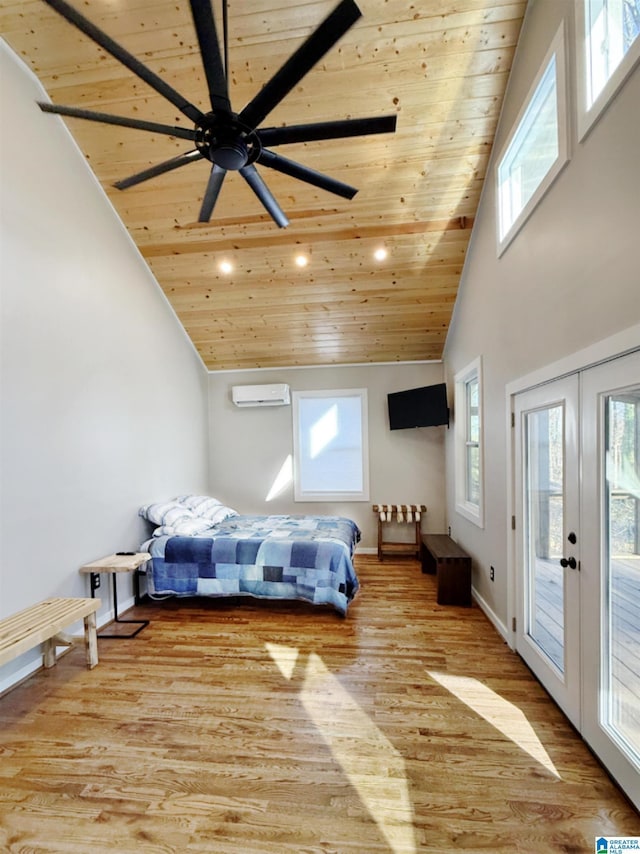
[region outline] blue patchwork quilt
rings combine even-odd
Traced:
[[[263,598],[304,600],[314,604],[329,604],[345,616],[349,604],[358,591],[359,584],[352,562],[354,548],[360,537],[360,531],[353,521],[342,517],[322,516],[250,516],[235,515],[195,536],[156,536],[146,546],[153,559],[147,573],[149,595],[154,596],[251,596]]]

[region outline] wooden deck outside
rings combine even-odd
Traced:
[[[560,854],[592,851],[598,836],[640,835],[640,819],[554,703],[477,608],[437,606],[435,577],[422,574],[418,560],[379,561],[367,555],[356,560],[362,588],[345,621],[332,611],[295,603],[212,601],[171,601],[131,609],[129,616],[152,621],[134,640],[100,640],[100,667],[87,671],[79,648],[65,656],[53,671],[39,672],[0,700],[0,850],[77,854],[379,854],[435,853]]]
[[[612,627],[611,666],[611,710],[612,722],[633,745],[640,745],[640,620],[638,616],[640,605],[640,555],[616,556],[612,561],[611,572],[611,609],[610,618]],[[546,560],[538,559],[534,634],[537,641],[554,663],[561,669],[563,661],[562,636],[562,593],[563,571],[557,560]]]

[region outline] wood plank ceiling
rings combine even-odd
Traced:
[[[285,230],[277,227],[238,173],[228,174],[209,224],[197,221],[211,165],[203,159],[121,192],[112,183],[194,147],[189,141],[72,118],[64,119],[209,370],[439,359],[442,353],[526,0],[359,0],[363,16],[268,117],[263,127],[397,113],[397,133],[281,146],[277,152],[360,189],[350,202],[270,169],[258,169],[291,222]],[[187,127],[190,122],[156,92],[40,0],[2,0],[2,36],[36,73],[54,103]],[[71,0],[83,14],[205,112],[209,111],[207,86],[187,0]],[[235,111],[240,110],[336,5],[336,0],[229,0],[230,99]],[[214,12],[222,33],[220,2],[214,0]],[[373,257],[379,247],[388,251],[384,261]],[[305,268],[295,264],[299,253],[308,259]],[[232,266],[231,273],[220,270],[223,260]]]

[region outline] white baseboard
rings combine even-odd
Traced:
[[[0,696],[27,679],[35,673],[44,668],[43,659],[43,654],[36,645],[33,650],[34,657],[27,663],[11,674],[11,675],[0,680]],[[56,646],[56,661],[71,650],[73,645]],[[84,635],[67,635],[73,642],[84,639]]]
[[[472,596],[482,611],[498,632],[502,636],[506,643],[510,645],[510,634],[505,624],[501,621],[483,598],[479,594],[475,588],[472,588]]]
[[[131,596],[123,601],[118,600],[118,610],[119,616],[131,608],[135,605],[135,596]],[[113,608],[111,608],[107,613],[104,620],[99,626],[104,626],[105,624],[114,620],[115,616]]]
[[[6,677],[0,680],[0,696],[6,691],[23,681],[42,667],[42,655],[40,654],[35,660],[31,661]]]

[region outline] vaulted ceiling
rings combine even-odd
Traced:
[[[358,0],[362,16],[269,115],[262,125],[276,127],[350,118],[397,115],[396,133],[280,145],[277,153],[359,189],[351,201],[259,164],[257,169],[290,222],[280,229],[238,172],[228,172],[209,222],[197,222],[212,165],[204,158],[121,191],[113,183],[194,148],[192,142],[171,136],[75,118],[46,117],[66,123],[209,369],[341,364],[440,359],[481,191],[526,0]],[[177,108],[41,0],[2,0],[2,36],[36,73],[54,103],[185,128],[194,127]],[[81,13],[205,113],[212,108],[188,0],[70,0]],[[228,0],[229,97],[234,110],[240,111],[336,6],[337,0]],[[213,1],[219,35],[224,30],[221,2]],[[386,250],[386,258],[375,258],[378,249]]]

